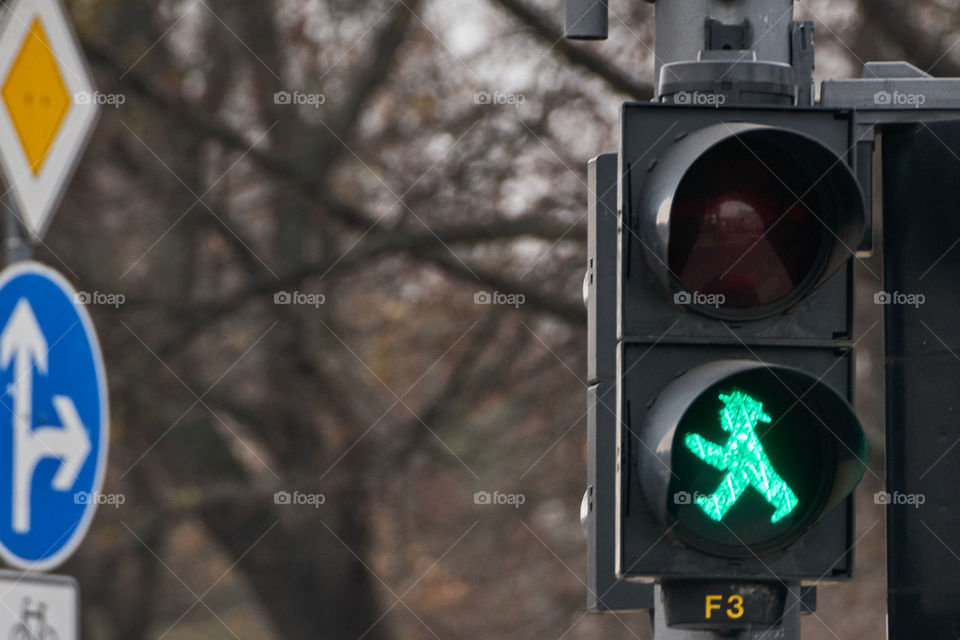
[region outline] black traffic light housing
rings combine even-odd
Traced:
[[[956,571],[957,542],[960,538],[960,511],[957,507],[956,488],[960,483],[960,454],[955,413],[960,397],[960,326],[957,322],[957,301],[960,261],[955,247],[960,231],[957,203],[960,198],[960,113],[954,113],[954,121],[889,125],[883,130],[884,289],[890,293],[883,308],[886,327],[887,490],[886,510],[888,574],[888,628],[891,639],[952,640],[960,636],[960,577]],[[913,297],[913,304],[893,301],[895,295]]]
[[[780,107],[707,107],[628,103],[623,108],[619,174],[617,381],[617,576],[626,580],[709,578],[797,580],[847,577],[852,574],[853,510],[849,495],[864,471],[865,438],[851,407],[854,377],[852,346],[852,257],[865,228],[865,204],[855,173],[851,111]],[[690,414],[709,448],[737,448],[719,428],[724,397],[745,393],[773,416],[766,424],[752,423],[771,464],[803,500],[781,521],[764,526],[756,514],[772,515],[757,487],[737,487],[735,504],[717,518],[698,518],[694,493],[708,491],[732,477],[692,457],[679,427]],[[810,460],[806,466],[790,455],[804,451]]]

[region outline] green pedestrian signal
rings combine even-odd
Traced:
[[[651,405],[638,435],[646,446],[640,445],[638,465],[642,470],[641,485],[645,499],[669,536],[691,549],[722,558],[750,559],[786,550],[812,530],[850,495],[865,470],[866,438],[848,401],[822,380],[794,368],[755,361],[721,359],[692,368],[665,387]],[[842,553],[848,541],[840,539],[830,550],[832,560]],[[837,522],[844,518],[843,512],[833,516]]]
[[[720,446],[695,433],[687,433],[684,443],[699,458],[716,469],[728,472],[716,490],[711,496],[699,496],[696,502],[707,516],[720,522],[748,488],[752,486],[776,509],[770,519],[771,523],[776,523],[793,511],[799,501],[791,488],[778,474],[771,463],[756,431],[759,422],[770,423],[772,419],[763,409],[763,404],[749,395],[740,391],[734,391],[728,395],[720,394],[719,398],[724,404],[719,416],[722,429],[730,434],[727,444]]]

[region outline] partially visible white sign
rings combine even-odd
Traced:
[[[79,640],[79,591],[76,581],[68,577],[33,575],[2,571],[0,575],[0,637],[4,640]]]

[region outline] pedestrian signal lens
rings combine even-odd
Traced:
[[[735,391],[728,395],[721,394],[719,398],[723,403],[719,418],[721,426],[728,435],[725,445],[720,445],[704,439],[700,434],[688,433],[684,440],[687,448],[708,465],[726,473],[724,479],[712,496],[699,496],[696,502],[708,517],[721,522],[725,515],[736,503],[747,488],[754,487],[764,499],[777,508],[770,519],[773,524],[787,516],[798,504],[798,499],[790,487],[779,475],[771,463],[757,432],[760,423],[771,423],[772,417],[764,412],[762,403],[743,392]]]
[[[864,471],[866,445],[863,431],[847,402],[824,383],[796,370],[740,361],[723,361],[684,375],[656,401],[663,407],[650,413],[653,419],[669,422],[652,425],[650,433],[663,433],[657,450],[668,451],[670,472],[667,486],[652,484],[646,489],[667,492],[665,524],[682,542],[706,552],[727,557],[750,557],[783,549],[799,539],[853,490]],[[662,465],[648,468],[655,474]]]

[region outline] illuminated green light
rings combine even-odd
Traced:
[[[730,433],[729,441],[722,446],[706,440],[698,434],[688,433],[684,440],[686,446],[700,459],[716,469],[728,472],[712,496],[698,496],[696,502],[707,516],[720,522],[749,486],[753,486],[775,509],[770,522],[776,523],[790,513],[798,504],[798,499],[787,483],[779,476],[770,462],[755,428],[759,422],[770,423],[772,418],[763,411],[763,404],[746,393],[734,390],[730,395],[720,394],[719,399],[725,404],[720,413],[721,428]]]

